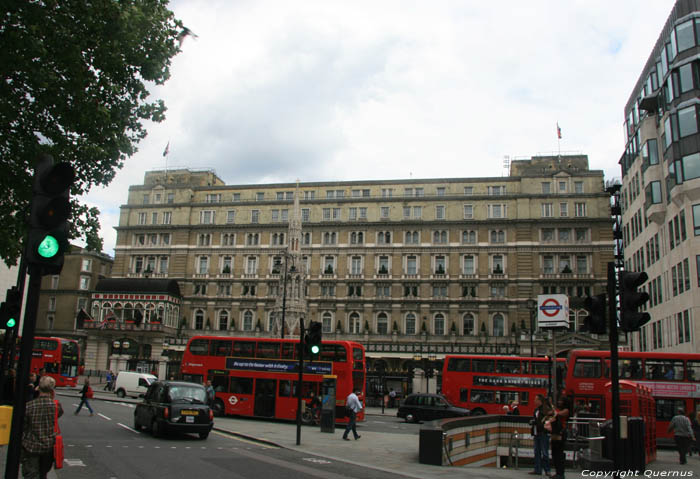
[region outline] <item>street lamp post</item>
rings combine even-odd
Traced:
[[[535,325],[535,320],[537,309],[537,301],[533,299],[527,299],[527,307],[530,313],[530,357],[535,357],[534,352],[533,337]]]

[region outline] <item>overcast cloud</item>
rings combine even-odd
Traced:
[[[164,86],[152,89],[152,96],[164,99],[168,109],[164,123],[149,125],[149,135],[108,188],[94,189],[85,201],[99,207],[106,253],[113,255],[120,205],[126,202],[128,186],[142,183],[145,171],[164,168],[163,150],[170,141],[168,167],[211,168],[228,184],[304,181],[502,176],[504,156],[520,157],[557,152],[556,122],[562,128],[561,152],[587,153],[592,168],[605,170],[606,177],[620,176],[618,161],[624,149],[623,108],[673,6],[672,0],[464,1],[248,1],[178,0],[171,5],[177,17],[200,38],[187,38],[172,65],[172,77]]]

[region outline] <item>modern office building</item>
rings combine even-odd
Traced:
[[[625,267],[629,271],[645,271],[650,278],[644,286],[650,295],[648,310],[652,318],[639,333],[632,333],[631,345],[634,350],[700,352],[700,324],[693,319],[698,317],[700,302],[698,291],[700,284],[700,139],[698,120],[700,101],[700,0],[678,0],[675,5],[648,59],[625,107],[626,150],[620,161],[623,176],[621,197],[623,209],[622,223]]]
[[[589,169],[586,155],[535,157],[511,162],[509,176],[489,178],[458,178],[233,185],[226,184],[211,171],[185,169],[147,172],[142,185],[132,185],[119,220],[113,278],[176,279],[182,298],[178,328],[164,325],[163,346],[152,349],[160,354],[179,348],[193,334],[267,336],[280,334],[280,297],[293,294],[297,283],[304,298],[292,303],[297,314],[322,322],[325,338],[348,338],[366,345],[371,372],[376,366],[398,381],[408,378],[412,369],[431,368],[447,353],[550,354],[551,341],[531,328],[534,307],[527,302],[542,294],[564,293],[572,297],[571,330],[558,339],[560,351],[573,346],[599,347],[599,338],[575,333],[583,318],[580,298],[605,291],[607,262],[612,260],[613,248],[609,195],[604,191],[603,172]],[[98,322],[125,305],[122,299],[92,312]],[[94,328],[106,348],[113,348],[116,331]],[[288,272],[304,273],[299,284]],[[299,238],[299,250],[287,246]],[[287,336],[298,331],[287,325]]]

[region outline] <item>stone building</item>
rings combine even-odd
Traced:
[[[143,184],[131,186],[119,220],[113,277],[177,280],[181,294],[181,339],[166,337],[164,349],[181,349],[185,337],[206,332],[224,335],[271,336],[279,309],[280,281],[288,248],[297,187],[301,223],[299,261],[303,272],[307,319],[322,321],[325,338],[353,339],[366,345],[370,372],[381,368],[395,387],[409,388],[412,367],[419,373],[415,385],[420,388],[422,369],[439,367],[439,360],[449,353],[549,354],[549,343],[541,333],[532,331],[528,301],[540,294],[564,293],[572,297],[571,330],[556,340],[563,350],[573,345],[598,347],[598,338],[575,333],[585,314],[576,300],[605,290],[607,262],[612,260],[612,234],[608,193],[604,192],[603,172],[589,169],[586,155],[535,157],[511,162],[509,176],[489,178],[454,178],[227,185],[211,171],[175,170],[146,172]]]

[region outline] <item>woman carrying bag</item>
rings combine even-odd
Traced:
[[[88,399],[91,399],[94,395],[93,391],[90,385],[89,379],[86,379],[83,387],[81,391],[81,401],[79,405],[74,414],[78,415],[84,403],[90,412],[90,416],[94,416],[94,412],[91,407],[89,403]]]

